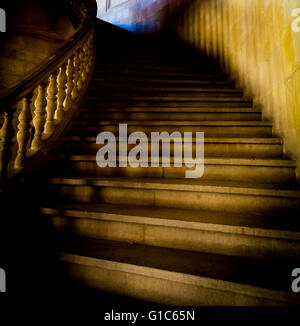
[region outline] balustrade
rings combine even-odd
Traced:
[[[10,175],[14,175],[27,166],[28,160],[33,158],[40,152],[47,152],[51,140],[60,135],[77,108],[86,91],[92,73],[95,53],[94,48],[94,22],[96,14],[96,4],[95,0],[73,1],[66,1],[80,13],[82,20],[71,40],[66,42],[51,61],[47,60],[38,67],[35,74],[33,72],[26,78],[12,89],[0,91],[0,121],[2,125],[0,131],[0,187],[4,186],[6,180]]]

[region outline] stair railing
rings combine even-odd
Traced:
[[[78,24],[75,33],[50,57],[44,60],[36,67],[20,82],[11,87],[0,92],[0,127],[2,123],[0,134],[0,185],[2,189],[9,179],[17,175],[27,167],[36,165],[49,151],[57,141],[78,108],[86,91],[93,72],[95,56],[94,36],[97,5],[95,0],[63,0],[68,10],[72,10],[73,17]]]

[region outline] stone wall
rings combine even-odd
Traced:
[[[57,6],[47,0],[40,1],[38,0],[23,0],[21,1],[16,1],[5,6],[5,4],[1,5],[6,9],[7,23],[6,33],[1,33],[0,38],[0,50],[1,54],[0,61],[0,89],[10,87],[14,84],[19,81],[33,68],[44,59],[49,56],[67,39],[74,33],[74,29],[69,19],[61,12]]]
[[[296,17],[292,17],[292,10],[300,7],[300,0],[196,0],[190,2],[190,5],[184,8],[178,17],[177,26],[177,31],[181,38],[209,56],[215,58],[234,79],[238,80],[239,85],[246,88],[246,94],[254,97],[256,106],[262,106],[264,118],[272,120],[275,134],[283,136],[285,143],[285,152],[287,156],[298,159],[298,170],[300,165],[300,32],[292,31],[292,24]]]

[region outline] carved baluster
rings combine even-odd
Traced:
[[[67,80],[66,97],[64,103],[64,111],[68,111],[72,106],[72,97],[74,85],[73,79],[74,77],[74,68],[73,64],[74,58],[73,55],[70,59],[69,57],[67,68]]]
[[[79,73],[78,77],[77,86],[78,91],[80,91],[82,87],[83,83],[82,82],[82,74],[84,66],[83,65],[84,61],[83,52],[81,48],[79,48],[78,53],[78,60],[79,58],[78,65],[78,75]]]
[[[89,62],[91,68],[93,63],[94,47],[94,41],[93,34],[92,34],[89,40],[89,47],[88,51],[89,53]]]
[[[23,168],[25,167],[28,142],[30,138],[30,131],[31,127],[30,123],[32,119],[31,110],[30,111],[31,101],[33,96],[32,92],[24,98],[22,102],[22,109],[19,115],[18,120],[19,120],[17,136],[18,149],[17,156],[15,162],[15,168]]]
[[[34,113],[35,115],[33,120],[33,124],[35,128],[34,138],[32,142],[32,149],[36,150],[40,149],[42,140],[42,135],[44,126],[46,119],[46,107],[47,103],[46,98],[46,89],[47,83],[43,83],[38,86],[38,94],[34,104],[35,104],[35,109]]]
[[[87,76],[88,76],[91,66],[91,58],[89,48],[90,50],[90,40],[88,39],[85,45],[84,50],[85,48],[86,58],[86,70]]]
[[[12,144],[12,139],[14,135],[13,122],[14,109],[10,109],[4,112],[4,122],[0,132],[0,185],[4,186],[7,175],[7,168],[10,160],[12,156],[11,146]]]
[[[79,72],[78,73],[79,67],[79,62],[78,53],[76,53],[74,57],[73,63],[74,65],[74,72],[73,76],[74,76],[73,80],[74,86],[72,92],[72,98],[74,101],[77,97],[78,93],[78,88]]]
[[[58,85],[57,102],[57,109],[55,113],[55,118],[57,121],[61,121],[63,119],[64,115],[64,103],[66,96],[66,84],[67,80],[66,69],[66,63],[63,63],[59,70],[58,78],[57,81]]]
[[[54,132],[55,128],[54,119],[55,112],[57,108],[57,90],[58,92],[57,85],[57,72],[56,72],[52,74],[51,75],[49,79],[49,85],[47,89],[47,103],[46,110],[47,114],[45,128],[45,134],[50,135]]]
[[[88,64],[87,49],[87,45],[86,42],[83,46],[82,51],[83,60],[82,67],[82,82],[84,82],[86,80],[87,76],[88,68]]]
[[[85,69],[84,68],[85,79],[84,79],[85,81],[87,77],[90,70],[90,65],[89,50],[89,46],[88,42],[89,41],[85,42],[83,48],[85,60],[84,61],[84,67]]]

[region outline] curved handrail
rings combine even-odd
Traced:
[[[67,125],[73,115],[84,95],[92,75],[95,57],[94,40],[94,28],[97,9],[96,0],[64,0],[69,9],[72,9],[79,24],[74,34],[51,56],[45,59],[27,74],[23,80],[6,89],[0,91],[0,115],[3,121],[2,127],[0,131],[0,185],[4,185],[7,178],[16,174],[28,166],[28,162],[32,163],[39,154],[46,155]]]

